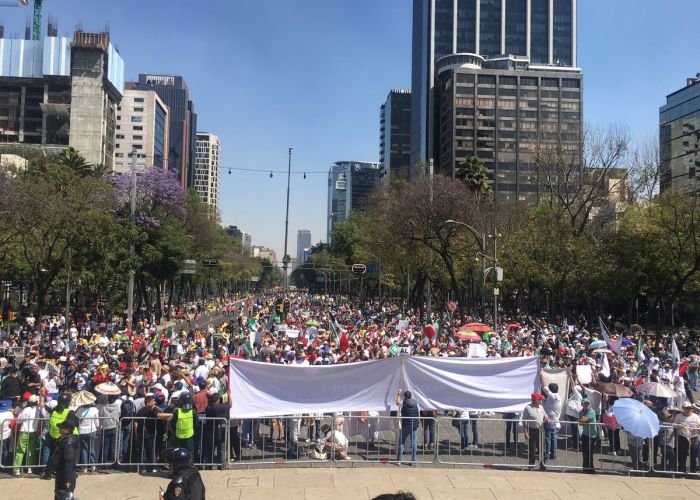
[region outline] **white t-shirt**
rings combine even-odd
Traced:
[[[0,439],[4,440],[9,438],[12,432],[11,425],[10,427],[10,422],[14,417],[12,411],[4,411],[0,413],[0,430],[1,432]]]
[[[93,406],[79,408],[76,412],[76,414],[79,420],[78,430],[79,434],[91,434],[97,432],[99,425],[99,410]]]
[[[23,409],[18,418],[18,422],[20,425],[20,432],[37,432],[39,424],[38,416],[40,416],[39,410],[39,406],[28,406]]]

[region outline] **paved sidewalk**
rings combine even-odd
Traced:
[[[484,470],[435,469],[386,466],[358,469],[279,469],[208,471],[203,472],[208,499],[253,500],[367,500],[381,493],[402,491],[411,491],[420,500],[535,499],[539,500],[668,499],[700,499],[700,480],[648,478],[618,476]],[[97,499],[112,500],[143,499],[158,499],[158,486],[166,487],[168,479],[164,476],[111,473],[82,476],[78,478],[77,500]],[[53,480],[0,478],[1,497],[13,500],[45,498],[52,498]]]

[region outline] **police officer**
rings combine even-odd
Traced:
[[[49,428],[46,437],[46,452],[45,459],[52,453],[61,436],[59,429],[59,425],[66,421],[70,421],[73,425],[72,433],[77,437],[78,433],[77,429],[78,419],[74,411],[69,408],[71,398],[69,394],[63,393],[59,396],[56,406],[50,414],[49,421]],[[53,469],[50,460],[43,477],[49,479]],[[44,405],[43,396],[40,399],[40,406]]]
[[[67,498],[72,498],[72,495],[75,490],[77,477],[76,468],[78,462],[79,456],[80,445],[78,436],[74,434],[76,427],[72,419],[61,421],[57,426],[60,438],[56,441],[52,450],[49,462],[56,472],[55,485],[54,489],[55,493],[55,500],[63,500]]]
[[[198,422],[197,415],[192,406],[192,398],[190,393],[186,392],[179,397],[179,407],[174,409],[172,415],[159,413],[159,418],[165,417],[171,417],[170,424],[171,431],[175,433],[172,441],[175,447],[185,448],[194,454],[194,441],[195,429]]]
[[[199,472],[192,464],[192,454],[189,450],[182,448],[171,448],[164,450],[163,455],[169,466],[169,470],[173,477],[164,493],[161,489],[160,498],[163,500],[205,500],[205,488]]]

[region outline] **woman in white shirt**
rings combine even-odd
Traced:
[[[79,407],[75,413],[79,420],[79,424],[78,428],[80,445],[80,464],[92,464],[96,463],[96,443],[97,433],[100,427],[99,414],[99,410],[92,404]],[[93,464],[93,471],[95,466]]]

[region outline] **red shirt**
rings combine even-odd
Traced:
[[[194,409],[196,413],[205,413],[206,408],[208,405],[208,396],[206,390],[201,390],[192,396],[192,404]]]

